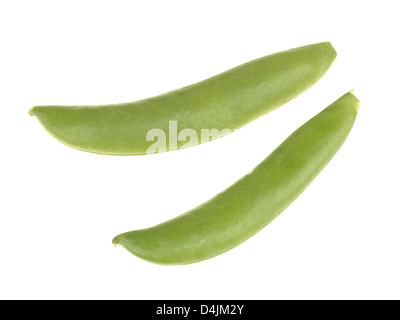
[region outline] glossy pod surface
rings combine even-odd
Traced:
[[[179,149],[208,141],[237,129],[291,100],[317,82],[329,68],[336,56],[336,52],[330,43],[324,42],[284,51],[251,61],[203,81],[174,91],[150,98],[130,103],[94,106],[37,106],[30,109],[30,114],[36,116],[49,133],[61,142],[73,148],[94,153],[116,155],[138,155],[150,153]],[[152,134],[152,129],[163,132],[164,136]],[[154,149],[150,148],[156,142],[160,144]],[[191,131],[181,131],[187,129]]]
[[[294,132],[276,149],[249,174],[242,178],[230,187],[205,203],[190,211],[171,220],[150,228],[121,234],[113,239],[113,244],[120,244],[133,254],[148,261],[160,264],[185,264],[197,262],[220,254],[240,244],[262,229],[275,218],[299,196],[325,166],[335,154],[343,143],[351,130],[357,114],[359,101],[349,92],[343,96]]]

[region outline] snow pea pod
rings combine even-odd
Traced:
[[[354,123],[358,111],[359,101],[352,93],[347,93],[320,113],[296,130],[276,149],[249,174],[243,177],[233,185],[210,200],[188,212],[166,222],[150,228],[123,233],[117,236],[112,240],[114,244],[120,244],[133,254],[150,262],[169,265],[194,263],[220,254],[240,244],[262,229],[274,219],[298,197],[328,163],[345,141]]]
[[[324,42],[301,47],[277,53],[254,60],[195,84],[154,97],[130,103],[94,106],[37,106],[30,109],[30,114],[36,116],[47,131],[65,145],[84,151],[101,154],[120,155],[139,155],[179,149],[212,140],[235,130],[282,105],[297,96],[317,82],[329,68],[336,56],[336,52],[330,43]]]

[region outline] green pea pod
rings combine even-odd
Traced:
[[[113,243],[121,245],[134,255],[154,263],[163,264],[189,264],[213,257],[233,248],[246,240],[266,226],[296,199],[300,195],[332,158],[344,142],[354,123],[358,111],[359,101],[351,93],[347,93],[293,133],[276,149],[249,174],[243,177],[233,185],[210,200],[194,209],[171,220],[150,228],[121,234],[113,239]]]
[[[168,93],[135,102],[110,105],[90,106],[37,106],[30,109],[30,114],[36,116],[49,133],[66,145],[81,150],[100,154],[121,155],[140,155],[178,149],[195,145],[220,137],[239,128],[282,105],[300,94],[317,82],[329,68],[336,56],[336,52],[330,43],[324,42],[297,48],[273,54],[244,64],[203,81]]]

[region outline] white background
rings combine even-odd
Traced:
[[[399,32],[398,1],[277,1],[171,1],[2,1],[0,5],[0,128],[1,132],[0,267],[0,299],[389,299],[400,298],[399,118]],[[28,111],[33,105],[56,104],[100,104],[132,101],[155,95],[199,81],[247,61],[275,52],[321,41],[330,41],[339,54],[328,73],[310,90],[284,106],[226,137],[197,147],[152,156],[130,157],[102,156],[70,149],[51,137]],[[111,244],[112,237],[122,232],[152,226],[193,208],[230,185],[260,162],[295,129],[352,88],[361,102],[358,118],[351,134],[337,155],[306,191],[280,216],[262,231],[240,246],[218,257],[192,265],[167,267],[148,263]]]

